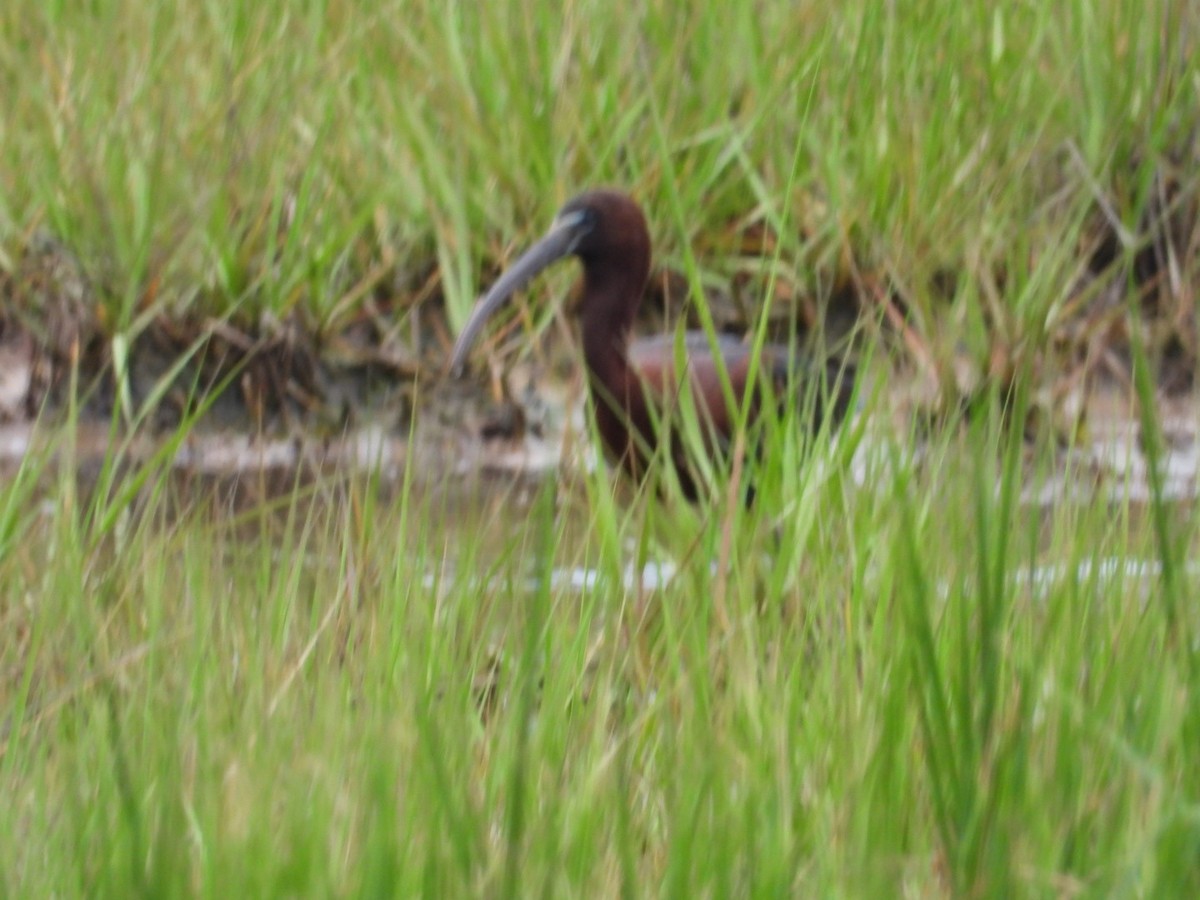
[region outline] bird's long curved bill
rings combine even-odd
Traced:
[[[462,370],[468,354],[487,320],[513,294],[548,266],[572,252],[579,238],[578,221],[575,217],[565,217],[556,222],[547,234],[518,259],[476,303],[453,348],[449,367],[450,373],[458,373]]]

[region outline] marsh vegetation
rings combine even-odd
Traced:
[[[1195,896],[1200,886],[1200,646],[1193,475],[1171,465],[1194,436],[1199,11],[1187,2],[712,4],[329,2],[270,4],[14,3],[0,14],[0,299],[0,413],[30,437],[8,461],[0,496],[0,875],[12,895],[408,895]],[[716,466],[703,504],[621,482],[590,459],[565,315],[571,272],[545,277],[477,353],[475,381],[444,381],[444,357],[478,292],[580,187],[609,183],[630,190],[649,212],[657,255],[641,330],[692,326],[836,343],[851,333],[866,365],[859,413],[839,435],[809,434],[791,416],[762,426],[766,450],[749,472]],[[197,447],[243,440],[327,448],[366,432],[378,443],[292,457],[299,465],[201,470]],[[1126,428],[1129,465],[1096,466],[1085,450],[1114,420]],[[554,444],[549,465],[501,475],[481,465],[537,441]],[[737,486],[751,476],[757,501],[747,509]]]

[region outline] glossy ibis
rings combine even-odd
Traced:
[[[645,218],[639,206],[627,195],[613,190],[594,190],[575,197],[561,209],[547,234],[516,261],[475,305],[453,349],[450,370],[460,371],[486,320],[516,291],[553,262],[573,254],[583,265],[583,292],[578,306],[584,355],[598,430],[609,453],[636,481],[642,479],[655,444],[656,424],[669,419],[671,405],[678,398],[680,380],[675,370],[676,344],[671,334],[630,341],[632,325],[649,278],[651,243]],[[715,346],[720,362],[714,358],[714,346],[704,332],[689,332],[682,339],[692,397],[707,431],[708,449],[728,447],[736,421],[736,410],[728,407],[719,368],[726,370],[734,399],[746,401],[752,347],[738,339],[718,335]],[[851,398],[851,370],[831,360],[817,367],[798,358],[787,346],[767,345],[760,358],[759,381],[770,380],[780,400],[789,384],[804,384],[805,376],[816,377],[816,417],[828,407],[835,423],[843,418]],[[673,441],[673,458],[684,494],[694,500],[698,489],[679,438]],[[757,415],[761,392],[754,392],[749,419]]]

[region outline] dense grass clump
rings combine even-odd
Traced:
[[[222,8],[106,1],[81,9],[69,4],[20,3],[0,23],[0,70],[8,87],[0,154],[0,265],[14,273],[35,229],[49,229],[82,264],[103,333],[125,347],[162,311],[174,317],[215,314],[264,327],[294,313],[316,334],[337,333],[386,302],[402,314],[440,295],[453,325],[460,323],[481,279],[543,225],[561,201],[584,186],[608,182],[630,188],[649,209],[660,263],[744,296],[742,318],[754,322],[771,277],[776,305],[810,325],[821,303],[850,298],[903,337],[898,346],[946,380],[957,352],[983,373],[1002,380],[1032,361],[1053,375],[1074,362],[1045,352],[1051,337],[1092,353],[1096,334],[1114,341],[1106,284],[1124,288],[1129,272],[1170,323],[1184,313],[1195,262],[1196,10],[1185,2],[1147,6],[1130,0],[985,8],[946,1],[908,10],[870,4],[769,3],[732,8],[654,3],[619,11],[604,3],[560,4],[309,3],[278,10],[240,2]],[[38,307],[41,293],[17,277],[16,298]],[[411,349],[422,342],[403,328],[380,338]],[[1194,345],[1186,329],[1168,325],[1160,341]]]
[[[989,417],[914,462],[901,442],[875,437],[858,448],[863,483],[848,476],[854,430],[834,445],[819,439],[807,464],[790,424],[778,437],[778,452],[750,470],[762,486],[754,508],[718,499],[694,513],[668,499],[617,503],[602,471],[581,485],[501,492],[485,506],[407,480],[382,503],[381,485],[366,476],[301,481],[288,495],[230,514],[224,494],[180,489],[151,470],[137,508],[28,467],[5,488],[0,706],[4,711],[0,871],[13,894],[250,893],[614,894],[949,894],[1134,893],[1185,897],[1196,890],[1197,729],[1195,567],[1176,565],[1195,543],[1188,510],[1097,501],[1030,508],[1019,497],[1045,467]],[[676,567],[662,588],[629,575],[644,562]]]

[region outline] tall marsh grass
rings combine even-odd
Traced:
[[[0,881],[11,895],[822,896],[1195,896],[1200,889],[1200,747],[1191,505],[1110,501],[1024,505],[1021,493],[1058,463],[1051,447],[1026,445],[1013,427],[1032,401],[1019,378],[1015,392],[985,398],[967,423],[926,440],[869,426],[887,415],[886,391],[866,396],[866,418],[838,438],[805,438],[794,420],[769,429],[751,510],[718,466],[715,497],[699,508],[615,488],[603,469],[535,487],[503,486],[477,503],[410,470],[391,491],[363,471],[301,478],[279,498],[242,507],[170,477],[171,442],[146,463],[128,459],[118,428],[98,478],[79,480],[70,438],[6,476],[0,496]],[[89,4],[15,2],[0,13],[0,268],[12,273],[35,231],[48,228],[80,258],[111,339],[127,341],[157,314],[301,314],[334,329],[374,295],[420,299],[432,278],[454,324],[491,266],[503,263],[581,185],[624,184],[647,204],[660,258],[703,285],[751,270],[771,283],[827,296],[841,279],[886,281],[935,350],[1040,347],[1071,312],[1072,284],[1100,216],[1133,255],[1155,179],[1196,124],[1195,13],[1188,3],[896,4],[438,3],[149,4],[110,0]],[[1145,349],[1133,344],[1134,376],[1152,473],[1162,458]],[[729,224],[768,223],[776,240],[765,275],[726,238]],[[670,563],[674,577],[655,587],[627,573]],[[949,293],[936,287],[947,269],[966,273]]]

